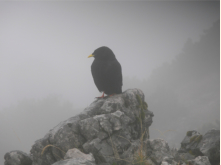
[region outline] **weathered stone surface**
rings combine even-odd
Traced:
[[[215,129],[208,131],[205,135],[201,135],[196,131],[188,131],[186,136],[182,142],[181,143],[181,147],[179,151],[179,153],[188,153],[196,157],[199,156],[206,156],[208,157],[210,162],[212,165],[216,165],[219,164],[220,160],[220,130],[216,130]]]
[[[162,165],[178,165],[178,163],[172,160],[172,162],[170,163],[164,160],[163,160],[161,164]],[[185,165],[187,164],[182,164]]]
[[[164,161],[162,161],[161,165],[170,165],[168,162]]]
[[[65,154],[64,159],[72,159],[79,158],[87,160],[87,161],[95,163],[95,160],[92,154],[91,153],[89,154],[85,154],[81,152],[81,151],[76,148],[72,149],[68,150],[69,151]]]
[[[30,156],[27,154],[21,151],[14,150],[16,151],[11,151],[7,153],[6,153],[4,157],[5,161],[4,165],[32,165],[32,161]]]
[[[124,152],[121,156],[121,160],[122,159],[119,164],[125,165],[128,164],[132,164],[129,162],[134,162],[135,157],[137,152],[138,152],[140,145],[141,144],[139,139],[131,142],[130,142],[131,144],[129,148],[125,151]]]
[[[179,151],[180,153],[184,152],[182,153],[189,153],[193,155],[203,156],[203,155],[200,151],[198,147],[199,145],[199,143],[202,139],[202,135],[198,132],[194,130],[193,131],[189,131],[187,132],[185,137],[181,143],[181,147]]]
[[[144,104],[144,95],[142,91],[138,89],[130,89],[120,94],[102,99],[98,99],[96,100],[80,114],[67,120],[62,122],[46,134],[45,137],[35,142],[35,143],[32,147],[31,152],[33,155],[33,165],[47,165],[52,164],[63,159],[67,151],[73,148],[77,148],[86,153],[92,153],[95,159],[97,164],[106,163],[112,163],[124,153],[131,146],[130,142],[139,139],[144,131],[146,132],[144,139],[148,139],[148,128],[152,122],[153,113],[145,108],[146,104]],[[50,145],[42,152],[43,148]],[[142,123],[142,131],[141,128],[141,121]]]
[[[168,157],[167,156],[163,158],[163,161],[161,162],[167,162],[168,164],[177,165],[177,162],[174,161],[174,157],[172,155]]]
[[[187,164],[187,160],[191,160],[195,158],[196,156],[193,155],[189,153],[176,153],[175,157],[174,155],[174,160],[181,163]]]
[[[121,158],[124,159],[124,160],[120,162],[120,164],[125,165],[129,164],[134,163],[136,164],[140,158],[139,158],[141,154],[146,158],[145,162],[151,165],[158,165],[162,163],[163,161],[172,164],[176,163],[174,160],[173,156],[171,154],[170,149],[167,142],[161,139],[146,139],[146,140],[142,142],[138,139],[138,140],[131,142],[131,144],[127,151],[126,151],[123,153]]]
[[[147,151],[147,157],[151,159],[155,164],[161,164],[163,160],[166,161],[166,160],[169,161],[171,160],[172,163],[173,158],[170,153],[170,149],[167,142],[161,139],[151,139],[146,141],[147,147],[146,145]]]
[[[187,161],[192,165],[211,165],[207,156],[199,156],[197,157],[193,160]]]
[[[219,164],[220,162],[220,130],[216,130],[214,129],[209,131],[203,136],[203,137],[199,144],[199,147],[198,147],[201,153],[202,151],[203,155],[208,157],[212,165],[213,164]]]
[[[51,165],[97,165],[95,163],[87,161],[87,160],[80,158],[74,158],[76,159],[72,159],[62,160],[57,162]]]
[[[175,165],[179,164],[184,165],[190,164],[188,165],[211,165],[207,156],[199,156],[194,159],[185,161],[186,162],[178,161],[179,163],[176,162],[172,160],[170,163],[167,161],[163,160],[161,164],[162,165]]]
[[[64,159],[66,160],[62,160],[55,163],[52,165],[95,165],[95,160],[92,154],[91,153],[89,154],[85,154],[81,152],[81,151],[76,148],[72,149],[69,149],[67,153],[65,154]]]

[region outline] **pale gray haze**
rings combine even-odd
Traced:
[[[62,2],[42,2],[12,1],[10,2],[0,2],[0,164],[3,164],[3,157],[6,152],[13,150],[21,150],[28,153],[35,140],[43,137],[46,133],[60,122],[79,113],[94,101],[94,98],[101,95],[94,84],[90,69],[94,58],[87,58],[95,49],[101,46],[107,46],[112,49],[122,66],[123,82],[123,91],[129,88],[140,88],[145,94],[149,109],[155,114],[150,132],[150,138],[162,138],[168,141],[171,147],[178,147],[187,130],[195,129],[203,133],[212,128],[219,128],[220,107],[219,88],[220,75],[219,30],[220,8],[219,1],[182,1],[178,2],[172,1],[124,2],[78,1],[72,2],[68,1]]]

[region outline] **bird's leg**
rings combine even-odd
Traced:
[[[95,97],[98,98],[104,98],[104,91],[101,97]]]
[[[102,99],[104,96],[104,91],[101,97]]]

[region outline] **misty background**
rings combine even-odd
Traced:
[[[123,91],[132,88],[138,88],[143,91],[150,110],[154,113],[153,122],[150,128],[150,138],[162,138],[167,141],[171,147],[180,148],[180,143],[188,130],[196,130],[203,134],[210,129],[214,128],[219,129],[220,123],[220,1],[181,1],[115,2],[88,1],[64,2],[18,2],[13,1],[9,2],[0,2],[0,162],[4,163],[3,154],[12,150],[20,150],[28,153],[35,141],[41,138],[51,129],[62,121],[79,113],[92,103],[96,97],[101,95],[94,84],[90,69],[93,59],[86,58],[97,48],[101,46],[111,47],[122,67],[123,79]]]

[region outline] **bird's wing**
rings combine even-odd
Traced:
[[[108,62],[105,73],[106,73],[105,75],[107,83],[108,84],[111,86],[116,87],[121,89],[122,83],[122,72],[120,63],[116,60]]]
[[[94,80],[94,82],[100,92],[103,91],[104,91],[105,77],[105,69],[107,64],[96,60],[96,61],[93,62],[91,68],[92,75]]]

